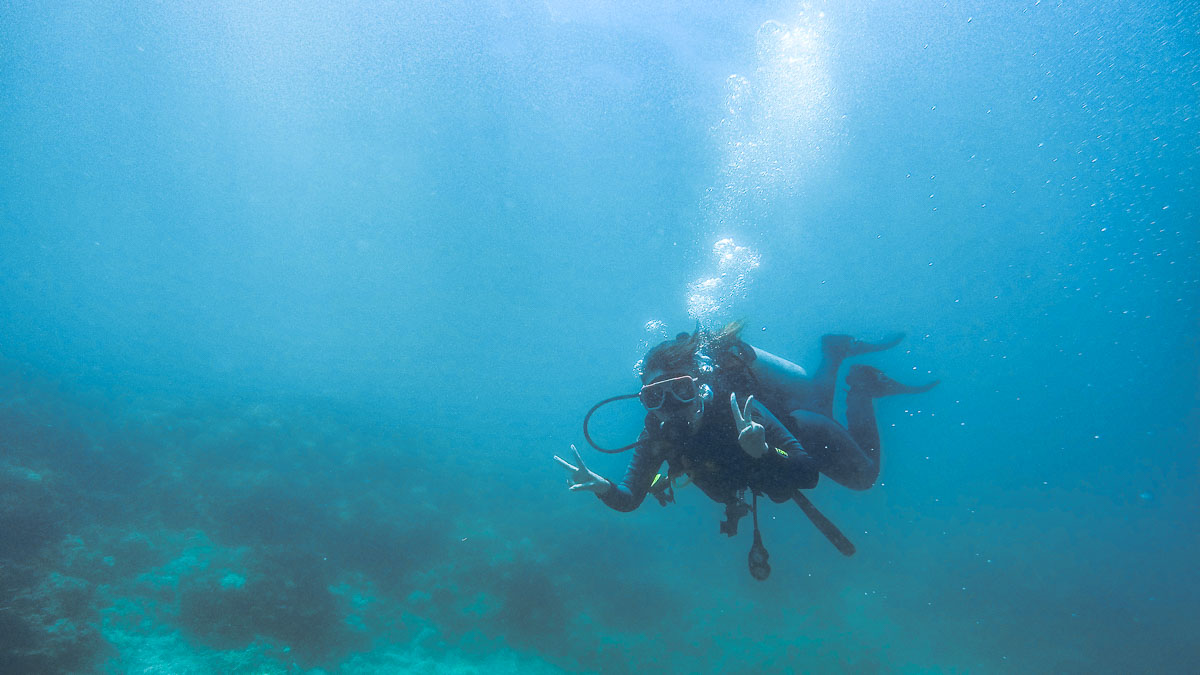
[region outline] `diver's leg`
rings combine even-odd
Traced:
[[[813,377],[811,386],[814,405],[813,410],[832,419],[837,373],[843,361],[850,357],[889,349],[897,345],[904,337],[904,333],[894,333],[877,342],[871,342],[857,339],[845,334],[826,334],[820,338],[821,360]]]
[[[862,387],[852,387],[849,390],[846,397],[846,416],[849,435],[854,439],[857,445],[875,468],[871,482],[873,483],[879,472],[880,458],[880,439],[873,404],[873,398],[869,392]]]
[[[846,415],[848,432],[861,450],[875,466],[875,472],[877,477],[881,454],[880,440],[873,403],[874,399],[885,396],[909,393],[920,393],[931,389],[938,384],[936,380],[928,384],[916,386],[904,385],[888,377],[876,368],[864,365],[857,365],[852,367],[846,379],[849,389],[846,398]]]
[[[791,413],[788,426],[802,446],[816,461],[821,472],[839,484],[854,490],[866,490],[872,486],[879,473],[878,433],[875,433],[875,441],[869,450],[861,445],[848,431],[828,416],[804,410],[796,410]],[[869,413],[870,401],[868,397],[867,402]],[[870,421],[873,428],[873,414]]]
[[[874,367],[859,365],[852,368],[846,379],[850,387],[846,399],[847,428],[837,424],[831,417],[805,410],[795,410],[790,413],[787,426],[804,448],[817,461],[820,472],[849,489],[866,490],[874,484],[880,471],[880,440],[873,405],[874,398],[896,394],[924,392],[935,386],[937,382],[916,386],[903,385],[889,378]]]
[[[849,355],[849,346],[853,339],[848,335],[834,335],[828,334],[821,337],[820,343],[821,351],[821,359],[812,379],[812,387],[814,404],[813,411],[830,418],[833,418],[833,405],[837,373],[842,363]]]

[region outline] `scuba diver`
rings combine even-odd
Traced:
[[[894,334],[878,342],[862,341],[847,335],[824,335],[821,340],[821,362],[811,378],[801,366],[749,345],[740,339],[743,324],[735,321],[714,335],[699,329],[654,346],[642,361],[641,391],[600,401],[584,419],[584,436],[594,448],[609,454],[635,448],[624,479],[618,484],[588,469],[573,444],[575,465],[556,455],[555,460],[569,472],[569,490],[593,492],[608,506],[623,513],[636,509],[650,493],[663,505],[674,501],[673,489],[686,477],[712,499],[726,506],[721,532],[734,537],[739,519],[749,513],[754,515],[754,542],[749,556],[750,570],[755,579],[764,580],[770,571],[757,523],[757,496],[764,495],[778,504],[792,499],[843,554],[852,555],[855,549],[846,537],[814,507],[801,491],[815,487],[821,474],[850,489],[865,490],[874,485],[880,471],[880,442],[872,401],[883,396],[929,391],[938,381],[919,386],[902,385],[871,366],[854,365],[847,374],[846,426],[833,420],[833,403],[837,373],[845,358],[888,349],[899,343],[904,334]],[[599,447],[589,435],[588,422],[596,410],[609,402],[637,397],[648,412],[637,442],[615,449]],[[666,477],[657,473],[664,461],[668,467]],[[745,492],[750,491],[752,504],[746,504]]]

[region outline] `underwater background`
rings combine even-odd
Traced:
[[[1200,482],[1200,6],[1192,2],[632,2],[628,1],[126,2],[4,2],[0,23],[0,673],[475,673],[632,672],[1184,673],[1200,661]],[[603,456],[584,446],[579,422],[593,402],[638,388],[633,367],[647,347],[680,331],[745,318],[748,342],[813,368],[821,333],[908,334],[900,348],[862,359],[907,382],[942,381],[931,393],[879,401],[884,470],[872,491],[854,493],[825,480],[809,495],[859,549],[843,558],[791,504],[763,504],[762,528],[774,573],[759,583],[745,569],[751,528],[730,539],[717,533],[722,508],[693,487],[624,515],[567,488],[553,457],[578,444],[592,469],[617,479],[630,455]],[[612,446],[632,441],[641,420],[635,403],[597,413],[598,434]]]

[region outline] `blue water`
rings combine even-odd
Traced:
[[[805,3],[482,2],[278,3],[254,1],[190,3],[8,3],[0,13],[0,633],[0,672],[42,672],[658,672],[1181,673],[1195,669],[1200,534],[1200,10],[1192,3],[1011,2]],[[814,368],[821,333],[908,334],[902,347],[865,360],[906,381],[942,380],[932,393],[880,401],[884,471],[865,494],[825,481],[809,496],[857,545],[852,559],[837,554],[793,505],[764,505],[762,527],[774,571],[765,583],[747,574],[748,527],[734,540],[717,534],[722,509],[692,487],[668,509],[651,502],[626,515],[567,489],[552,456],[582,442],[580,419],[596,400],[635,390],[634,366],[647,346],[676,332],[742,318],[749,342]],[[603,422],[607,438],[625,443],[637,433],[637,411],[613,409]],[[590,467],[615,479],[629,458],[586,451]]]

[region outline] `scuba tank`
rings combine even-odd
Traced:
[[[742,363],[754,382],[754,395],[770,410],[782,419],[790,412],[797,409],[812,410],[816,407],[816,399],[812,380],[804,368],[793,362],[744,342],[740,341],[730,347],[729,354]]]

